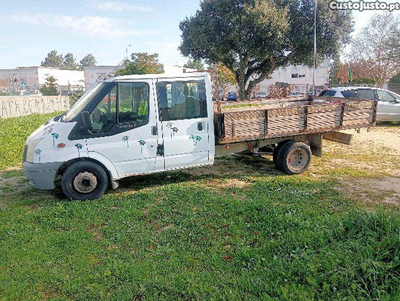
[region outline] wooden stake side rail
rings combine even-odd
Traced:
[[[215,121],[218,140],[217,143],[222,144],[284,137],[298,135],[323,133],[348,129],[357,129],[375,126],[376,122],[376,116],[377,102],[373,100],[347,99],[340,98],[340,102],[335,99],[329,98],[333,103],[326,102],[302,101],[292,102],[286,105],[282,108],[274,104],[271,108],[264,106],[261,108],[248,107],[232,110],[228,109],[217,111]],[[324,100],[324,97],[318,97],[319,100]]]

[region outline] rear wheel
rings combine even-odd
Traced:
[[[310,147],[306,144],[302,142],[297,142],[293,141],[293,142],[285,146],[282,151],[281,156],[282,167],[283,171],[289,174],[300,174],[307,170],[311,162],[312,153]]]
[[[87,161],[81,161],[73,164],[67,168],[62,178],[61,184],[63,192],[68,198],[76,200],[88,200],[100,198],[106,190],[108,185],[108,179],[107,174],[101,166],[93,162]]]

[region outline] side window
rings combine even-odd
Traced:
[[[386,91],[382,90],[378,90],[377,92],[378,92],[379,101],[386,102],[395,102],[396,99],[393,95]]]
[[[374,100],[375,100],[375,91],[371,89],[358,89],[357,92],[357,98],[361,99]]]
[[[158,86],[159,99],[161,114],[160,114],[163,121],[186,119],[190,119],[207,117],[207,113],[206,90],[204,81],[194,81],[186,82],[181,81],[177,82],[167,82],[159,83]]]
[[[144,125],[148,123],[149,119],[149,88],[148,84],[144,83],[121,83],[118,85],[119,93],[119,123],[130,123],[135,125],[135,127]]]
[[[149,120],[149,87],[147,83],[119,83],[117,84],[113,84],[111,91],[107,90],[98,96],[102,98],[100,101],[90,114],[92,124],[93,132],[98,133],[105,133],[109,131],[117,124],[132,124],[137,127],[147,124]]]
[[[90,115],[91,120],[92,124],[93,132],[97,133],[106,132],[110,131],[117,122],[117,86],[115,85],[105,96],[101,98],[100,102],[98,104],[93,110]]]

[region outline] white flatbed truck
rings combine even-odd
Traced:
[[[209,73],[188,73],[177,76],[161,75],[137,75],[117,77],[99,83],[86,92],[76,104],[67,112],[50,120],[30,135],[26,142],[23,160],[23,168],[26,176],[35,189],[54,190],[54,179],[60,175],[62,190],[68,198],[82,200],[100,198],[108,187],[117,188],[120,179],[132,176],[213,164],[215,156],[241,152],[248,150],[254,153],[269,149],[273,155],[277,168],[289,174],[303,173],[309,167],[312,154],[322,156],[322,138],[327,138],[340,142],[349,143],[350,136],[337,131],[344,129],[370,128],[376,124],[376,102],[367,100],[342,100],[335,102],[316,102],[305,99],[293,101],[239,102],[240,107],[212,102],[212,87]]]

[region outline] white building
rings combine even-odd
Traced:
[[[196,70],[194,69],[187,68],[179,66],[174,66],[164,65],[164,73],[170,75],[178,75],[184,73],[196,72]]]
[[[113,73],[125,66],[120,66],[92,66],[84,67],[84,71],[85,85],[86,89],[89,89],[94,83],[103,81],[110,73]],[[164,73],[171,75],[176,75],[188,72],[193,72],[196,70],[178,66],[174,66],[164,65]]]
[[[29,93],[39,90],[42,85],[45,84],[46,80],[50,75],[56,78],[60,93],[66,91],[82,89],[84,88],[84,75],[83,71],[73,70],[61,70],[57,68],[42,67],[38,66],[31,67],[19,67],[15,69],[0,69],[0,91],[15,93],[25,90]]]
[[[260,83],[259,87],[259,91],[268,93],[268,89],[270,85],[277,83],[282,83],[287,84],[293,86],[293,92],[298,92],[304,94],[308,92],[312,88],[313,82],[313,69],[306,66],[299,65],[301,66],[289,66],[284,68],[280,68],[274,71],[271,78],[267,79]],[[322,89],[329,84],[330,64],[330,60],[326,59],[321,65],[316,68],[316,83],[317,91]]]
[[[123,66],[118,67],[114,66],[86,66],[88,67],[84,67],[84,74],[85,88],[86,90],[93,86],[96,82],[100,82],[104,80],[109,74],[114,72],[121,68],[123,68]]]

